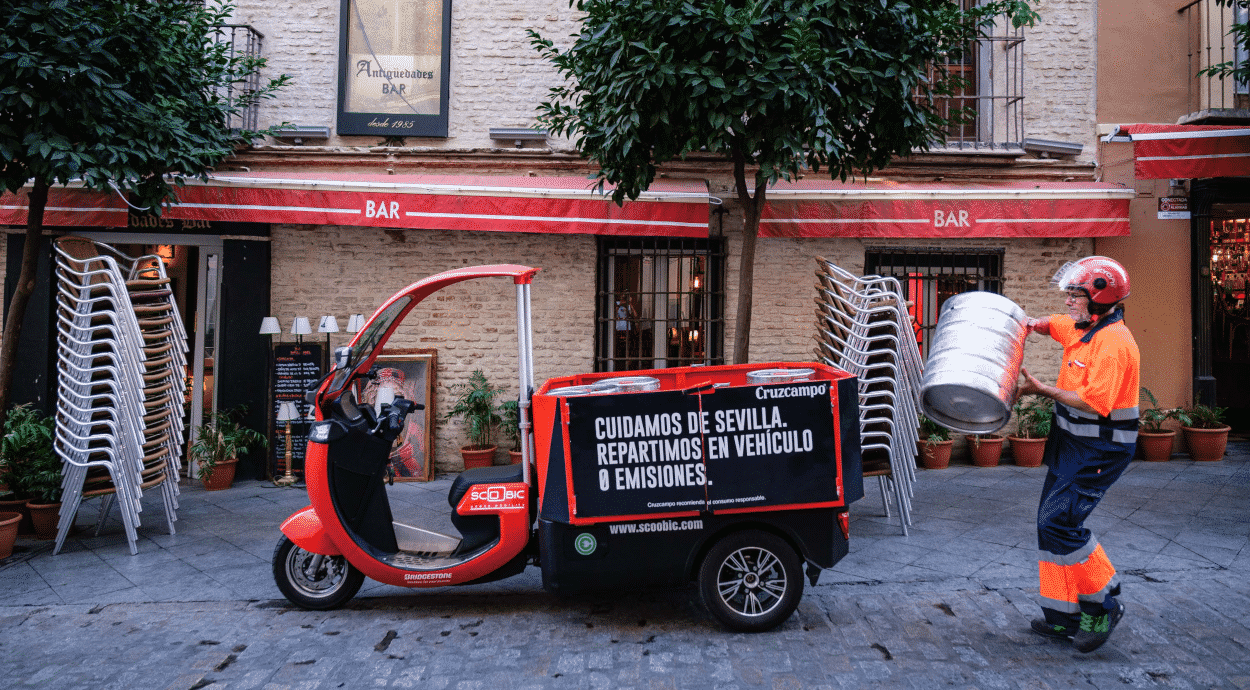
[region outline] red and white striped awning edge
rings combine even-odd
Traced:
[[[164,216],[171,219],[280,224],[339,225],[459,230],[583,234],[706,237],[708,230],[708,203],[715,203],[704,180],[658,180],[637,199],[618,206],[594,188],[594,181],[580,178],[409,176],[254,173],[246,175],[216,174],[208,182],[190,181],[177,191],[179,203],[165,210]],[[125,203],[120,197],[82,189],[54,188],[50,194],[47,224],[121,226],[127,223]],[[6,194],[0,198],[0,223],[25,223],[25,200]]]
[[[1126,124],[1117,126],[1101,141],[1108,142],[1132,141],[1134,146],[1135,174],[1136,179],[1190,179],[1250,176],[1250,128],[1233,126],[1195,125]]]
[[[761,221],[761,237],[910,237],[914,238],[985,237],[1085,237],[1129,235],[1129,201],[1136,193],[1119,185],[1096,183],[900,183],[884,180],[861,183],[839,183],[819,180],[782,183],[768,192],[767,203]]]

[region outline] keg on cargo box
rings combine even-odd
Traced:
[[[762,384],[785,383],[810,380],[814,373],[814,369],[808,368],[777,368],[773,369],[762,369],[750,371],[746,375],[747,382],[751,384]]]
[[[1017,387],[1027,331],[1027,315],[1018,305],[1001,295],[979,291],[955,295],[943,304],[926,363],[920,393],[922,411],[929,419],[957,432],[972,434],[988,434],[999,430],[1008,422]]]
[[[620,376],[601,380],[593,385],[609,386],[613,387],[614,392],[642,392],[659,390],[661,386],[659,379],[647,376]]]

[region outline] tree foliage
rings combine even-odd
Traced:
[[[532,44],[555,65],[567,82],[550,90],[551,99],[539,105],[540,117],[555,133],[573,136],[579,149],[601,166],[600,178],[616,184],[616,199],[634,198],[653,181],[657,164],[701,150],[735,155],[759,167],[756,182],[792,176],[804,167],[843,178],[883,167],[893,158],[944,139],[945,122],[921,91],[938,94],[943,84],[928,84],[928,66],[958,54],[998,14],[1009,13],[1017,23],[1031,22],[1035,16],[1025,2],[993,2],[965,11],[949,0],[896,1],[804,0],[574,0],[586,16],[572,46],[560,51],[551,40],[530,31]]]
[[[0,37],[0,180],[6,190],[15,192],[32,181],[63,185],[78,180],[91,189],[107,190],[115,186],[136,199],[136,205],[158,210],[185,176],[205,178],[213,166],[258,133],[227,129],[226,117],[269,95],[287,81],[285,76],[270,81],[257,91],[245,91],[246,78],[262,68],[265,60],[233,53],[228,42],[217,40],[220,25],[227,23],[232,8],[220,0],[203,3],[141,0],[0,0],[3,28]],[[231,85],[235,98],[226,96]]]
[[[614,200],[634,199],[654,181],[658,165],[702,150],[730,158],[746,219],[734,361],[746,362],[755,236],[768,185],[806,169],[844,179],[882,168],[894,158],[942,141],[947,124],[932,99],[950,91],[951,79],[933,67],[956,56],[998,16],[1007,14],[1018,27],[1038,18],[1024,0],[998,0],[967,10],[947,0],[572,0],[585,17],[567,50],[531,30],[531,43],[565,79],[539,107],[539,119],[556,134],[572,137],[580,151],[599,166],[599,183],[614,183]]]
[[[158,215],[187,177],[207,178],[208,172],[231,152],[264,132],[230,130],[227,119],[260,99],[272,96],[287,80],[285,74],[248,90],[249,79],[264,67],[265,60],[235,53],[219,33],[233,10],[224,0],[207,0],[203,3],[169,0],[0,0],[0,185],[14,194],[30,185],[26,242],[16,291],[8,307],[0,353],[0,421],[7,412],[11,378],[22,321],[33,285],[44,211],[50,186],[74,183],[100,191],[116,190],[136,205]]]

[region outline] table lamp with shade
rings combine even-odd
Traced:
[[[331,315],[320,316],[319,324],[317,332],[326,334],[326,347],[323,356],[323,362],[329,363],[332,352],[331,345],[330,334],[339,332],[339,326],[336,317]]]
[[[297,336],[297,342],[302,344],[302,336],[310,334],[312,332],[309,320],[307,317],[297,316],[293,321],[290,333]]]
[[[349,333],[357,333],[363,329],[365,321],[363,314],[354,314],[349,317],[345,331]]]
[[[300,413],[295,402],[291,401],[284,401],[280,403],[277,415],[277,421],[285,423],[285,455],[284,459],[285,469],[283,476],[275,479],[274,484],[280,486],[291,486],[298,480],[293,474],[293,455],[291,425],[293,421],[300,419]]]

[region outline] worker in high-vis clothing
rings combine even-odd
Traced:
[[[1057,638],[1071,638],[1075,649],[1087,654],[1104,644],[1124,614],[1125,606],[1115,598],[1120,594],[1119,576],[1095,536],[1084,526],[1085,520],[1127,467],[1135,452],[1138,422],[1140,351],[1124,321],[1122,301],[1130,295],[1129,274],[1116,260],[1094,255],[1065,265],[1051,281],[1066,293],[1068,313],[1028,320],[1029,331],[1050,336],[1063,346],[1062,363],[1055,387],[1042,383],[1022,367],[1018,395],[1036,394],[1055,400],[1055,417],[1044,455],[1048,470],[1038,510],[1039,590],[1044,617],[1030,622],[1034,632]]]

